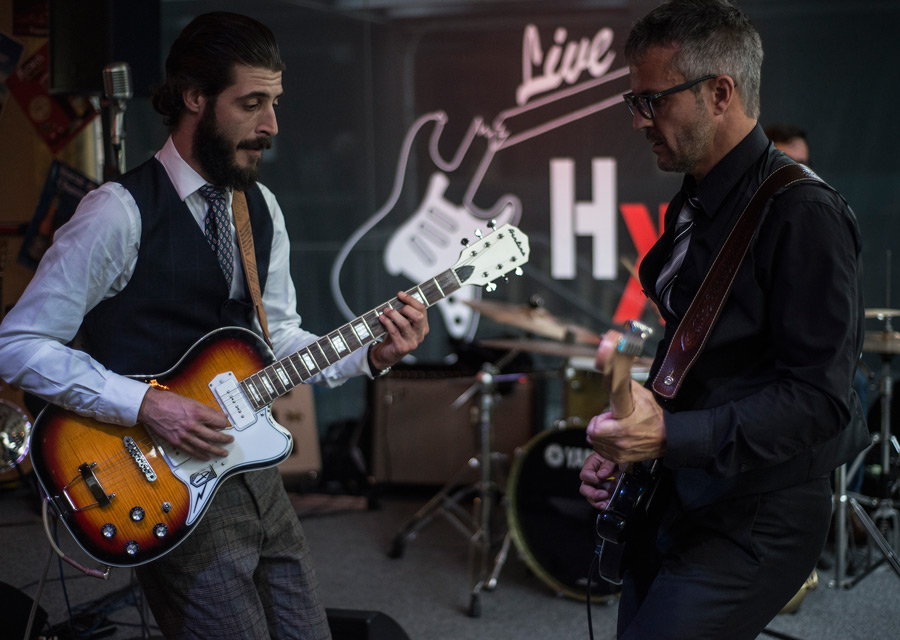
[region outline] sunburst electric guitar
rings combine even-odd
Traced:
[[[626,542],[632,528],[643,516],[649,504],[656,482],[658,460],[651,460],[629,464],[622,469],[606,509],[599,513],[596,520],[596,533],[600,543],[599,572],[602,578],[614,584],[621,584],[623,571],[622,561]],[[624,332],[608,331],[603,337],[596,356],[596,368],[604,374],[604,379],[609,385],[610,411],[615,419],[626,418],[634,409],[631,387],[631,369],[636,357],[641,354],[645,340],[653,332],[649,328],[635,321],[629,321]]]
[[[288,457],[292,447],[291,433],[274,421],[270,408],[273,401],[350,353],[381,338],[385,332],[377,317],[386,309],[404,305],[396,298],[278,361],[259,336],[241,328],[226,328],[213,331],[194,344],[173,368],[156,376],[132,376],[220,409],[228,416],[234,441],[226,446],[227,457],[205,461],[194,459],[158,438],[139,424],[129,429],[110,425],[51,406],[41,413],[33,428],[31,456],[36,475],[47,498],[81,548],[94,559],[109,566],[135,566],[159,558],[184,540],[202,518],[222,482],[236,473],[277,465]],[[407,292],[429,307],[465,285],[487,285],[488,291],[496,288],[494,280],[513,271],[519,274],[529,255],[528,237],[511,225],[503,225],[465,247],[455,266]]]

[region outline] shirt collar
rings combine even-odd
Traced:
[[[177,150],[171,135],[163,147],[157,152],[156,157],[166,171],[180,199],[184,201],[208,182],[184,160]],[[226,203],[230,203],[231,189],[226,189]]]
[[[682,192],[688,195],[696,194],[706,215],[713,216],[733,188],[750,167],[755,163],[768,147],[769,141],[761,126],[758,122],[748,135],[720,160],[698,185],[692,176],[686,175],[682,184]]]

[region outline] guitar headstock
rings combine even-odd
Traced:
[[[528,262],[530,249],[527,235],[511,224],[505,224],[488,233],[472,243],[464,242],[466,248],[461,252],[459,261],[452,268],[461,283],[483,286],[489,291],[495,290],[497,286],[494,281],[512,272],[522,276],[522,266]]]
[[[652,334],[652,329],[639,322],[632,320],[626,323],[623,332],[611,330],[605,333],[598,348],[595,363],[596,369],[604,374],[604,384],[608,385],[611,411],[617,419],[630,415],[633,408],[630,386],[631,374],[631,367],[636,357],[641,354],[646,338]]]
[[[629,320],[625,325],[625,331],[621,335],[616,346],[616,351],[621,354],[633,357],[638,357],[642,353],[646,339],[654,333],[651,328],[635,320]]]

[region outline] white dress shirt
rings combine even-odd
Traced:
[[[137,261],[141,235],[141,217],[133,196],[117,182],[108,182],[84,196],[71,220],[59,229],[27,289],[0,325],[0,378],[68,410],[106,422],[128,426],[135,425],[148,384],[113,373],[85,353],[66,346],[74,339],[86,314],[100,302],[117,294],[127,285]],[[260,184],[275,229],[263,301],[276,357],[283,359],[319,337],[299,327],[301,319],[296,309],[296,295],[289,268],[290,246],[282,211],[271,191]],[[198,190],[207,182],[180,157],[170,137],[156,156],[165,169],[180,198],[184,201],[202,231],[208,205]],[[371,375],[366,359],[366,349],[360,349],[309,380],[310,382],[335,386],[359,374]],[[235,244],[235,273],[231,295],[243,291],[244,277],[238,248]],[[231,211],[232,193],[227,191],[227,206]],[[232,237],[236,240],[232,221]]]

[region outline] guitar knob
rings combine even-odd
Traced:
[[[168,513],[170,512],[172,508],[172,504],[167,501],[162,503],[162,509],[163,513]]]
[[[136,522],[143,520],[145,516],[145,512],[143,508],[138,506],[134,506],[130,511],[129,514],[132,520]]]
[[[153,532],[155,537],[161,539],[167,536],[168,531],[168,527],[163,523],[157,523],[153,528]]]
[[[101,534],[104,538],[109,539],[113,538],[117,532],[117,528],[111,523],[105,523],[101,528]]]
[[[124,546],[124,550],[127,555],[134,557],[140,551],[140,547],[138,543],[133,540],[129,540]]]

